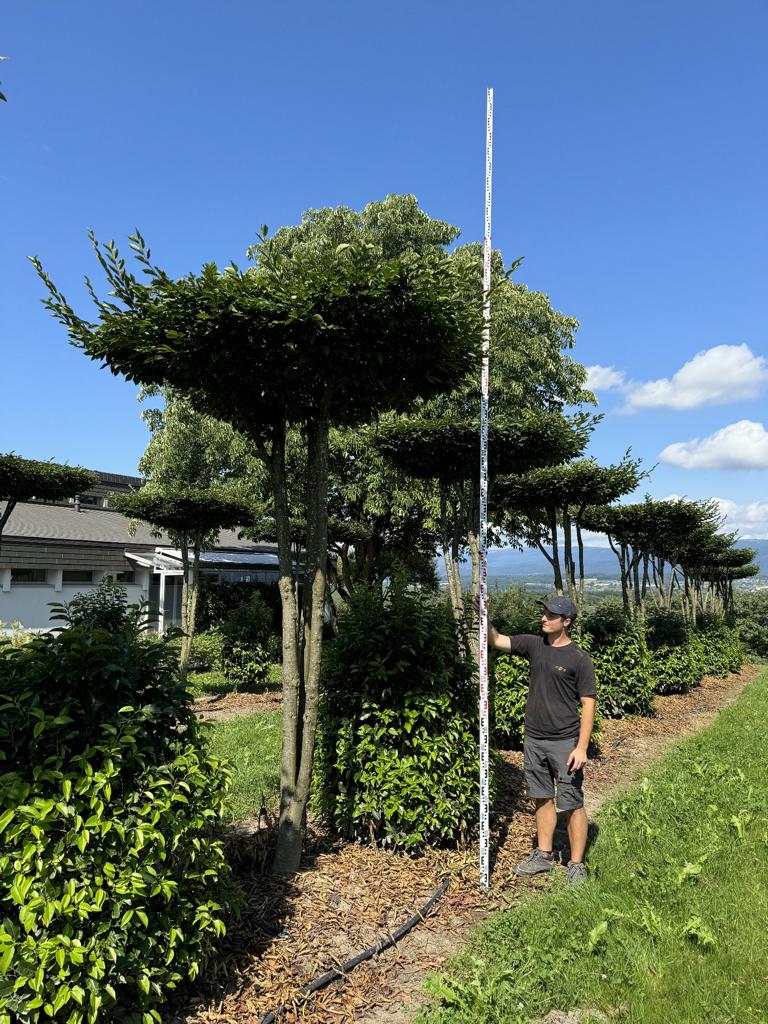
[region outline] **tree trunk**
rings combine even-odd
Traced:
[[[302,658],[295,638],[290,644],[291,623],[294,637],[298,635],[297,608],[289,598],[286,608],[286,592],[293,595],[293,588],[284,586],[285,569],[290,570],[284,563],[280,536],[287,535],[288,513],[285,483],[284,443],[273,459],[281,594],[283,598],[284,627],[283,632],[285,707],[284,711],[280,817],[273,869],[276,873],[294,873],[300,866],[307,805],[309,796],[318,711],[320,670],[328,540],[327,494],[328,486],[328,422],[326,417],[320,417],[307,428],[308,458],[308,477],[307,536],[303,600],[304,648]]]
[[[189,537],[185,531],[180,536],[180,549],[182,565],[181,621],[181,627],[182,633],[180,654],[179,669],[182,680],[186,680],[187,668],[191,647],[191,636],[189,624],[190,616],[190,598],[192,591],[192,569],[189,557]]]
[[[471,588],[473,602],[476,597],[479,601],[480,589],[480,538],[475,528],[471,528],[468,532],[468,545],[470,550],[472,579]],[[466,631],[467,635],[466,641],[475,665],[479,665],[479,633],[472,614],[472,628]]]
[[[182,596],[182,604],[186,611],[185,618],[184,636],[182,640],[180,668],[182,678],[186,679],[187,672],[196,625],[196,614],[199,592],[200,561],[202,538],[199,531],[196,531],[193,546],[193,556],[191,566],[188,557],[185,572],[185,580],[188,575],[188,582],[186,586],[186,597]]]
[[[572,550],[572,526],[570,514],[567,507],[564,507],[562,511],[564,546],[564,557],[567,589],[569,598],[575,603],[577,599],[575,576],[575,565]]]
[[[582,532],[580,524],[577,520],[576,527],[576,531],[578,551],[579,572],[578,595],[577,605],[580,616],[583,611],[585,600],[585,570],[584,547]]]
[[[554,574],[554,585],[557,594],[561,596],[564,594],[564,588],[558,541],[557,516],[555,507],[551,507],[548,511],[549,525],[552,543],[552,555],[551,562]]]

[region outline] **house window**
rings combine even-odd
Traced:
[[[24,584],[29,583],[44,584],[48,582],[46,569],[19,569],[13,568],[11,575],[11,580],[12,584]]]
[[[64,570],[62,574],[62,580],[63,584],[74,584],[93,583],[93,570]]]
[[[134,571],[126,571],[122,572],[117,572],[114,576],[114,578],[117,583],[128,584],[133,584],[135,581],[135,575]]]

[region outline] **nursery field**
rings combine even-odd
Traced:
[[[597,878],[578,894],[564,892],[556,877],[539,899],[540,883],[522,883],[511,874],[511,867],[530,846],[533,829],[532,807],[523,797],[520,752],[503,752],[493,824],[494,864],[491,893],[478,893],[475,849],[430,851],[418,860],[336,841],[311,823],[305,870],[286,883],[264,875],[263,833],[253,818],[237,825],[228,844],[248,897],[241,920],[232,924],[220,956],[173,1020],[237,1023],[258,1020],[279,1005],[291,1005],[302,985],[395,928],[423,904],[446,876],[451,886],[434,913],[394,949],[351,973],[343,987],[335,983],[283,1020],[317,1023],[364,1020],[372,1024],[411,1021],[425,998],[423,988],[427,977],[446,964],[478,923],[496,911],[524,907],[492,918],[479,938],[457,968],[456,983],[446,982],[440,987],[449,1005],[431,1010],[432,1022],[526,1020],[552,1006],[618,1006],[623,1002],[614,988],[606,1001],[560,1000],[561,990],[550,986],[554,960],[546,956],[550,969],[531,975],[531,964],[513,964],[514,975],[532,979],[521,1016],[517,983],[507,989],[491,980],[508,968],[489,953],[512,922],[553,901],[565,916],[573,913],[573,898],[584,899],[590,920],[568,942],[568,957],[583,939],[584,974],[614,970],[607,945],[625,934],[635,943],[643,931],[620,918],[608,917],[607,938],[600,936],[588,956],[589,932],[602,923],[602,908],[628,914],[629,902],[610,902],[623,887],[618,853],[608,858],[616,873],[609,884],[603,880],[605,848],[639,858],[630,869],[663,865],[665,881],[685,870],[683,894],[710,899],[709,858],[699,867],[699,858],[709,850],[714,865],[717,853],[702,846],[698,829],[715,821],[726,830],[730,854],[750,858],[754,850],[741,842],[729,817],[753,814],[748,833],[762,836],[768,826],[744,798],[738,807],[719,806],[715,817],[705,809],[717,799],[710,794],[702,805],[703,820],[681,818],[695,831],[678,838],[679,848],[666,842],[654,854],[657,830],[675,825],[664,786],[654,781],[651,804],[647,785],[607,806],[599,816],[600,831],[589,857]],[[656,717],[605,721],[600,754],[590,764],[591,810],[639,779],[672,744],[709,724],[722,708],[734,702],[756,670],[748,668],[722,679],[708,678],[690,693],[666,697],[658,701]],[[278,718],[273,711],[215,724],[212,741],[217,752],[235,751],[235,799],[257,812],[264,781],[252,767],[275,755],[269,735]],[[742,706],[758,737],[768,711],[760,715],[768,690],[765,674],[722,719],[735,722],[716,746],[717,778],[728,781],[727,748],[739,726]],[[646,968],[651,980],[676,977],[674,936],[647,961],[661,976]],[[692,936],[679,939],[680,955],[706,967],[715,948]],[[707,786],[709,730],[695,739],[699,785]],[[243,730],[257,743],[239,780],[236,754],[244,736],[233,730]],[[721,980],[734,965],[725,956],[728,938],[718,933]],[[710,930],[721,927],[695,903],[681,925],[698,915]],[[687,744],[662,762],[657,773],[686,757]],[[463,973],[473,957],[487,957],[477,977]],[[635,817],[652,834],[635,843]],[[628,953],[625,939],[612,954],[618,963]],[[684,807],[700,798],[691,788]],[[718,897],[723,910],[730,896],[725,892]],[[659,901],[666,907],[671,897],[660,892]],[[532,933],[529,954],[539,939]],[[517,940],[499,946],[506,952]],[[503,996],[498,1015],[493,1005]]]

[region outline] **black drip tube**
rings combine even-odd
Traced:
[[[326,972],[300,989],[299,998],[305,1000],[334,981],[343,978],[358,965],[389,948],[401,939],[417,924],[424,919],[435,904],[442,898],[450,885],[447,877],[423,907],[393,932],[380,940],[378,944],[369,947],[346,961],[339,966]],[[273,1024],[289,1009],[284,1004],[270,1012],[261,1019],[260,1024]]]

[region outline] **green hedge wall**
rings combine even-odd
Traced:
[[[148,1024],[161,1020],[156,1008],[182,979],[194,977],[223,931],[222,905],[235,897],[217,830],[228,785],[228,773],[209,752],[207,740],[190,711],[186,692],[179,686],[173,654],[165,644],[143,642],[131,628],[117,633],[79,627],[37,637],[21,649],[0,645],[0,1023],[62,1020],[72,1024],[102,1020]]]
[[[471,668],[458,652],[453,622],[446,606],[425,593],[412,592],[399,580],[384,595],[379,588],[358,588],[339,622],[340,634],[328,647],[324,666],[317,763],[317,799],[324,818],[340,836],[413,852],[427,846],[456,842],[475,826],[479,796],[477,722],[477,700]]]

